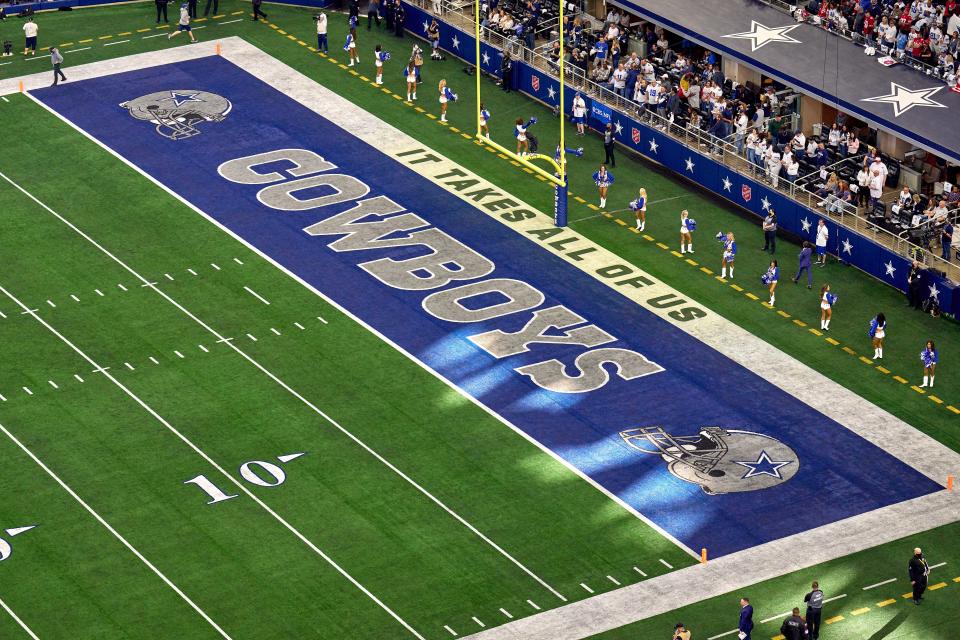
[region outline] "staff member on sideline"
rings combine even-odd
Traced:
[[[908,305],[914,308],[918,309],[922,308],[922,302],[923,302],[921,281],[923,272],[923,267],[918,260],[913,260],[908,277],[908,287],[907,291],[908,301]]]
[[[327,16],[324,12],[320,12],[315,18],[317,26],[317,31],[318,51],[322,51],[325,55],[329,53],[328,46],[328,21]]]
[[[61,64],[63,63],[64,59],[62,55],[57,47],[52,47],[51,50],[51,59],[54,76],[53,79],[53,86],[57,86],[59,80],[67,81],[66,77],[61,70]]]
[[[764,242],[763,251],[769,251],[771,255],[775,254],[777,223],[776,214],[774,208],[770,207],[763,221],[762,227],[764,234]]]
[[[741,607],[738,628],[738,636],[739,640],[751,640],[751,635],[754,625],[752,618],[753,614],[753,607],[751,606],[748,598],[741,598],[740,603]]]
[[[924,387],[933,387],[936,367],[938,360],[938,354],[933,341],[928,341],[920,355],[924,368],[924,372],[923,383],[919,386]]]
[[[605,154],[605,159],[604,164],[609,163],[611,167],[615,167],[614,149],[615,143],[614,133],[612,124],[608,123],[605,128],[603,141]]]
[[[817,265],[821,267],[825,266],[827,258],[827,245],[829,237],[829,231],[823,219],[820,219],[817,226],[815,241],[817,257]]]
[[[164,23],[169,23],[167,11],[168,0],[155,0],[156,9],[157,15],[156,22],[158,25],[161,21],[161,14]]]
[[[914,555],[910,560],[908,566],[908,572],[912,587],[913,600],[916,605],[920,604],[927,586],[928,577],[930,570],[928,563],[924,557],[920,548],[914,548]]]
[[[807,604],[806,617],[807,628],[810,640],[818,640],[821,622],[822,609],[824,602],[824,594],[819,588],[818,582],[814,581],[812,584],[811,590],[804,598],[804,602]]]
[[[219,13],[219,0],[207,0],[205,7],[204,15],[206,18],[210,14],[212,6],[212,9],[215,16]]]
[[[783,622],[780,629],[780,634],[787,640],[806,640],[807,636],[806,624],[804,620],[799,614],[799,608],[795,607],[792,611],[792,615]]]
[[[812,246],[808,241],[804,241],[802,247],[800,254],[798,255],[799,261],[798,270],[793,280],[794,284],[797,284],[803,272],[806,271],[808,283],[807,288],[812,289],[811,257],[813,252]]]
[[[24,55],[31,55],[35,56],[37,47],[38,26],[34,21],[32,17],[28,17],[22,28],[25,35],[25,44]]]
[[[267,15],[263,13],[260,9],[263,0],[252,0],[253,14],[252,21],[258,21],[258,17],[262,17],[265,21],[267,19]]]
[[[885,314],[879,313],[871,320],[869,332],[875,352],[873,358],[874,360],[883,358],[883,343],[885,336],[885,325],[886,327]]]

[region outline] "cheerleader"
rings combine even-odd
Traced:
[[[448,87],[445,79],[441,79],[439,83],[439,100],[441,108],[441,115],[440,122],[446,122],[446,115],[448,102],[455,102],[458,98],[456,94]]]
[[[605,206],[608,187],[614,182],[614,175],[608,172],[605,164],[601,164],[598,171],[593,174],[593,179],[597,186],[598,186],[600,198],[600,208],[604,208]]]
[[[577,135],[581,136],[585,135],[586,105],[584,99],[578,91],[575,96],[573,101],[572,110],[573,115],[572,120],[576,125],[577,129]]]
[[[734,263],[737,251],[737,248],[733,232],[728,232],[725,239],[723,240],[724,248],[722,255],[721,267],[721,278],[727,278],[727,272],[729,267],[729,278],[733,280],[734,270]]]
[[[764,283],[768,285],[770,294],[769,305],[774,307],[775,303],[775,291],[779,278],[780,272],[777,260],[772,260],[764,277]]]
[[[638,198],[630,203],[629,206],[635,213],[636,217],[636,227],[638,231],[643,231],[645,227],[645,219],[647,199],[647,194],[645,188],[640,188]]]
[[[375,48],[376,81],[376,85],[382,85],[383,66],[384,62],[390,59],[390,53],[382,51],[381,45],[377,44]]]
[[[483,103],[480,104],[479,125],[480,135],[489,139],[488,122],[491,116],[489,111],[488,111]]]
[[[872,340],[872,344],[875,352],[873,358],[874,360],[883,358],[883,343],[885,336],[885,315],[879,312],[870,322],[869,334]]]
[[[938,354],[933,341],[928,341],[924,349],[920,355],[924,368],[924,372],[923,383],[919,386],[924,387],[933,387],[936,366],[938,361]]]
[[[417,86],[417,78],[416,69],[412,58],[403,72],[406,78],[407,86],[407,102],[409,102],[417,100],[416,92]]]
[[[681,213],[681,226],[680,231],[681,247],[681,253],[694,253],[692,246],[692,223],[687,210],[683,210]]]
[[[529,127],[536,122],[536,118],[531,118],[525,125],[522,118],[517,118],[515,125],[515,136],[517,140],[517,155],[523,156],[527,153],[529,146],[526,132]]]
[[[351,31],[347,34],[343,50],[347,52],[349,56],[349,67],[353,67],[355,64],[359,65],[359,58],[356,47],[356,36],[355,29],[351,28]]]
[[[837,296],[831,293],[829,284],[825,284],[821,290],[821,330],[825,331],[829,331],[829,326],[832,315],[832,307],[837,300]]]

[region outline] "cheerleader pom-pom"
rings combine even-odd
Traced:
[[[715,238],[717,241],[721,241],[724,239],[724,235],[723,233],[718,231],[716,235],[715,234]]]
[[[537,118],[535,117],[531,117],[529,121],[531,125],[532,124],[536,124],[537,122]]]

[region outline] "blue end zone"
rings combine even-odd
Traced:
[[[36,97],[266,253],[585,473],[692,549],[708,548],[715,557],[942,489],[937,484],[849,430],[546,251],[222,58],[213,57],[74,83],[35,93]],[[553,358],[569,365],[584,347],[534,343],[526,353],[497,360],[466,337],[495,329],[517,331],[531,318],[528,312],[470,325],[446,323],[427,314],[420,304],[427,293],[387,288],[356,265],[386,256],[408,257],[425,251],[411,247],[336,253],[328,248],[333,236],[309,237],[304,227],[347,209],[348,205],[297,212],[277,212],[255,198],[261,185],[231,184],[216,172],[222,162],[270,150],[309,148],[372,187],[371,196],[386,195],[497,264],[490,277],[524,280],[547,296],[541,309],[561,303],[619,339],[604,346],[635,350],[665,368],[664,372],[628,381],[616,376],[595,392],[565,395],[541,389],[513,369]],[[200,123],[203,133],[177,142],[157,135],[150,123],[134,119],[120,104],[154,92],[197,89],[225,96],[233,103],[229,116],[220,123]],[[790,479],[759,490],[711,495],[681,476],[698,472],[691,464],[679,463],[676,476],[667,471],[666,457],[639,453],[619,436],[624,429],[657,426],[685,440],[665,442],[662,437],[643,442],[699,449],[709,445],[703,464],[724,460],[727,479],[758,479],[761,485],[781,473]],[[750,441],[731,435],[725,452],[697,433],[702,427],[713,426],[766,434]]]

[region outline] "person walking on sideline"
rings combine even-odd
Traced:
[[[936,367],[938,360],[938,353],[933,341],[928,341],[920,355],[924,368],[924,373],[923,382],[919,387],[933,387]]]
[[[912,587],[912,594],[913,600],[916,605],[920,604],[923,598],[923,594],[926,589],[930,568],[920,548],[914,548],[914,555],[910,560],[908,566],[908,571],[909,577]]]
[[[817,265],[821,267],[825,266],[827,258],[827,245],[829,237],[829,231],[823,219],[819,219],[815,240],[817,257]]]
[[[35,56],[37,47],[38,26],[34,21],[32,17],[28,17],[22,28],[25,35],[25,44],[24,55],[31,55]]]
[[[811,591],[803,598],[807,606],[806,617],[807,628],[810,640],[818,640],[821,622],[822,609],[824,602],[824,594],[819,588],[818,582],[814,581],[812,584]]]
[[[751,606],[748,598],[741,598],[740,603],[741,608],[738,629],[738,636],[739,640],[751,640],[751,635],[754,625],[752,618],[753,614],[753,607]]]
[[[156,16],[156,23],[159,24],[161,23],[161,15],[164,23],[169,23],[167,11],[167,7],[169,0],[155,0],[157,18]]]
[[[178,29],[167,35],[169,40],[183,32],[187,32],[192,43],[197,42],[190,25],[189,7],[187,2],[183,2],[180,6],[180,17],[178,23]]]
[[[219,0],[207,0],[205,7],[204,17],[208,17],[212,9],[215,16],[219,13]]]
[[[803,618],[799,614],[800,609],[795,607],[792,611],[792,615],[783,622],[780,629],[780,634],[787,640],[804,640],[808,637],[807,632],[806,624]]]
[[[252,20],[254,21],[258,21],[258,17],[261,17],[265,20],[269,17],[261,11],[262,0],[252,0],[253,15]]]
[[[770,207],[767,214],[763,222],[762,227],[764,234],[764,242],[763,251],[769,251],[772,256],[775,252],[776,242],[777,220],[774,208]]]
[[[327,16],[324,12],[320,12],[315,18],[317,29],[318,50],[325,54],[329,54],[328,45],[328,21]]]
[[[869,330],[869,334],[872,340],[872,344],[875,352],[873,358],[874,360],[883,358],[883,344],[885,336],[885,325],[886,327],[885,315],[881,312],[876,315],[871,321]]]
[[[605,154],[605,159],[604,164],[609,163],[611,167],[615,167],[614,149],[615,143],[614,133],[612,124],[608,123],[605,128],[603,141]]]
[[[812,246],[808,241],[804,241],[802,247],[800,254],[798,255],[799,263],[797,272],[793,280],[794,284],[797,284],[804,271],[806,271],[808,283],[807,288],[812,289],[811,257],[813,252]]]
[[[67,81],[66,77],[61,70],[61,66],[64,60],[62,55],[57,47],[53,47],[51,50],[51,59],[54,76],[53,79],[53,86],[57,86],[59,80]]]

